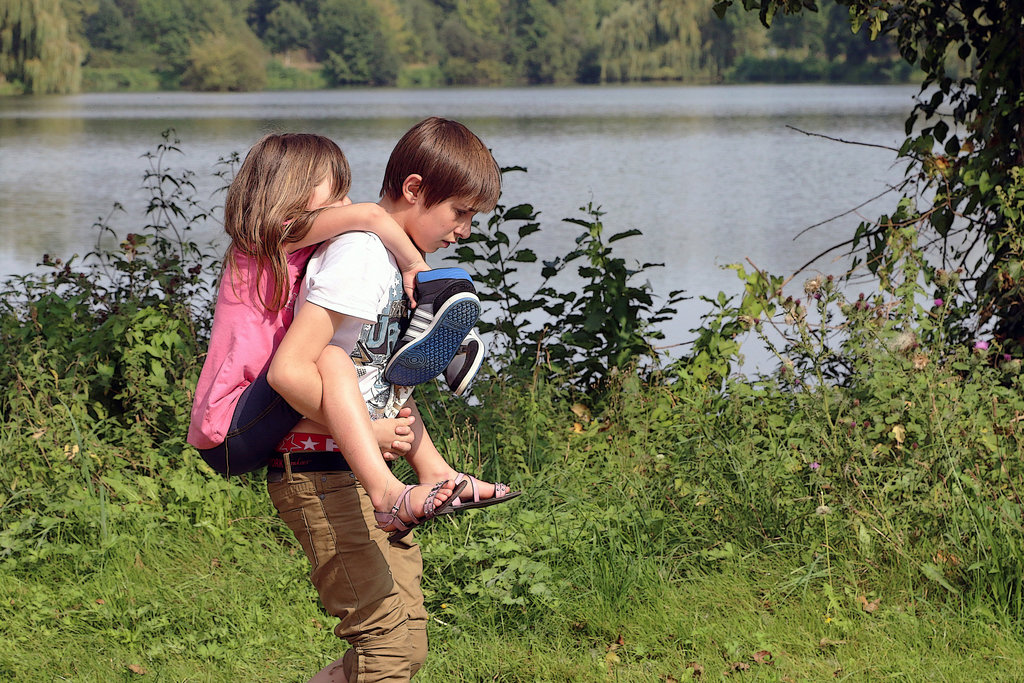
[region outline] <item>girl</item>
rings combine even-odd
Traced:
[[[414,273],[428,269],[420,253],[397,223],[377,204],[352,204],[347,196],[351,181],[349,166],[340,148],[325,136],[293,133],[266,135],[249,152],[228,190],[224,211],[225,230],[231,238],[219,287],[209,348],[195,394],[188,439],[212,468],[224,475],[245,473],[263,466],[277,444],[303,416],[276,393],[266,381],[266,370],[292,318],[294,303],[304,266],[320,241],[347,231],[374,231],[400,262],[407,291],[411,292]],[[361,399],[352,405],[348,442],[357,450],[377,441]],[[429,512],[434,505],[443,508],[453,486],[447,483],[414,507]],[[320,386],[312,386],[299,403],[313,419],[323,416],[313,408],[322,404]],[[403,488],[393,481],[388,483],[387,506],[392,507]],[[412,421],[407,418],[382,426],[392,432]],[[325,373],[338,371],[325,356]]]

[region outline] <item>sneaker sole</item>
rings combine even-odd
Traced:
[[[407,344],[394,354],[385,368],[384,376],[387,381],[402,386],[412,386],[426,382],[442,374],[457,352],[466,336],[476,324],[481,311],[480,301],[476,295],[467,292],[451,298],[434,316],[427,328],[420,334],[420,338]]]

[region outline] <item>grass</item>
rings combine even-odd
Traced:
[[[432,653],[417,680],[431,681],[964,681],[1024,680],[1024,634],[1009,602],[981,594],[985,586],[1016,585],[990,568],[1012,567],[1013,527],[998,526],[1016,514],[1007,497],[997,508],[938,477],[919,487],[926,460],[950,449],[976,455],[974,470],[991,459],[972,439],[992,431],[978,416],[996,420],[989,397],[945,397],[966,442],[945,440],[880,466],[874,443],[892,433],[888,426],[877,436],[841,426],[825,432],[817,413],[799,413],[820,403],[815,395],[742,394],[709,409],[699,390],[678,391],[628,380],[598,418],[574,424],[577,414],[546,388],[480,387],[483,409],[426,397],[421,403],[425,419],[456,468],[525,488],[517,501],[435,522],[420,532]],[[0,533],[0,681],[304,681],[344,650],[308,581],[308,563],[257,483],[211,477],[180,445],[142,461],[166,464],[137,472],[124,466],[83,422],[82,456],[52,448],[45,468],[33,460],[6,466],[0,509],[11,521]],[[36,439],[25,429],[9,431],[0,447],[11,454],[68,442],[65,433]],[[969,502],[992,533],[952,539],[949,530],[970,529]],[[1005,431],[992,459],[1019,453],[1013,433]],[[812,471],[792,454],[805,443],[824,464]],[[797,417],[779,422],[787,434],[763,435],[788,408]],[[91,495],[80,465],[108,469],[93,472]],[[984,565],[974,548],[1007,560]],[[851,488],[838,465],[864,479]],[[915,376],[913,387],[934,385],[932,378]],[[18,481],[31,474],[39,480],[30,490]],[[989,387],[984,374],[964,388]],[[915,524],[931,534],[914,536]],[[900,379],[889,372],[886,387]]]
[[[799,558],[755,555],[728,561],[713,569],[683,572],[661,558],[616,554],[592,563],[577,557],[570,587],[549,610],[530,610],[514,605],[483,611],[439,595],[432,596],[431,657],[417,681],[670,681],[674,680],[815,681],[827,680],[982,681],[1018,680],[1024,676],[1024,640],[971,615],[898,595],[887,596],[871,614],[847,604],[828,617],[829,602],[814,592],[791,594],[782,589]],[[332,619],[323,614],[306,579],[305,557],[281,535],[274,518],[248,520],[242,535],[221,538],[190,528],[171,528],[143,539],[119,537],[101,562],[56,561],[26,575],[0,574],[3,625],[0,629],[0,679],[12,681],[303,681],[340,653],[343,644],[331,634]]]

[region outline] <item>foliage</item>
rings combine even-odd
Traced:
[[[182,84],[190,89],[202,91],[245,91],[262,89],[267,81],[267,72],[263,62],[263,54],[256,40],[249,41],[239,40],[223,34],[210,34],[200,42],[193,44],[189,52],[188,64],[182,76]]]
[[[264,39],[272,50],[277,53],[285,52],[309,44],[313,29],[310,20],[299,6],[293,3],[285,1],[280,3],[276,8],[267,15],[265,31],[263,35]]]
[[[581,391],[599,390],[614,373],[632,368],[639,360],[656,365],[658,356],[651,342],[663,337],[656,326],[676,312],[672,306],[682,298],[680,292],[672,292],[667,303],[657,308],[648,283],[636,284],[645,270],[662,264],[643,263],[631,269],[623,259],[612,255],[611,243],[642,234],[637,229],[616,233],[604,242],[600,210],[592,205],[580,208],[585,217],[564,220],[583,229],[576,239],[576,247],[567,254],[540,262],[539,285],[531,292],[520,286],[519,269],[538,264],[537,254],[528,246],[530,236],[542,230],[536,213],[530,205],[497,208],[484,229],[479,225],[450,258],[470,269],[475,281],[481,284],[480,299],[493,304],[485,314],[480,330],[491,335],[500,365],[512,370],[553,373],[566,386]],[[557,278],[569,265],[579,261],[574,279]]]
[[[326,87],[326,80],[320,70],[313,71],[303,68],[293,67],[280,60],[271,58],[267,65],[267,88],[271,90],[314,90]]]
[[[817,275],[806,279],[800,299],[785,293],[782,278],[733,265],[745,287],[738,300],[719,295],[716,312],[707,317],[690,354],[673,365],[673,374],[683,386],[703,381],[706,410],[717,427],[702,426],[694,435],[710,439],[722,451],[715,467],[696,470],[685,479],[702,483],[694,492],[716,502],[721,520],[739,519],[752,510],[757,525],[748,519],[728,534],[734,540],[750,533],[774,544],[821,543],[819,517],[829,515],[831,533],[819,550],[858,562],[911,568],[950,596],[1016,624],[1024,615],[1024,585],[1020,580],[1024,550],[1018,530],[1022,516],[1019,418],[1024,412],[1020,355],[990,339],[966,339],[962,322],[971,309],[953,300],[959,288],[957,275],[933,271],[917,241],[917,230],[897,213],[892,219],[904,227],[891,231],[876,264],[879,293],[849,297],[841,279]],[[750,331],[779,358],[778,372],[753,381],[727,375],[739,351],[738,338]],[[941,288],[936,299],[928,298],[924,282]]]
[[[250,71],[274,68],[266,58],[315,60],[329,86],[352,84],[420,86],[589,83],[664,80],[692,83],[747,78],[785,80],[790,73],[751,68],[779,59],[781,64],[813,63],[814,69],[794,69],[800,78],[890,80],[901,75],[889,68],[898,55],[890,44],[849,32],[845,7],[824,0],[822,14],[787,22],[765,33],[754,19],[714,18],[711,0],[693,0],[683,3],[660,0],[490,0],[486,2],[439,0],[331,0],[327,2],[276,0],[16,0],[15,7],[29,7],[42,24],[62,23],[68,39],[46,38],[47,51],[60,51],[71,70],[59,75],[74,77],[64,89],[78,89],[74,71],[83,60],[86,69],[145,68],[159,76],[162,88],[214,89],[260,89],[274,76],[259,80]],[[252,58],[241,79],[229,79],[234,61],[244,53]],[[63,46],[80,45],[72,63]],[[0,38],[0,53],[19,58]],[[7,79],[24,87],[22,76],[8,74]],[[60,17],[44,7],[63,9]],[[733,70],[746,59],[746,68]]]
[[[381,85],[393,83],[397,75],[398,63],[388,36],[384,32],[379,13],[371,6],[357,0],[328,0],[321,5],[314,29],[314,55],[323,62],[325,75],[330,85]]]
[[[182,438],[171,436],[187,417],[187,394],[198,370],[194,360],[208,331],[211,281],[215,275],[215,257],[187,238],[194,224],[205,218],[208,210],[195,203],[190,171],[175,172],[167,166],[168,156],[180,152],[170,130],[152,154],[143,180],[151,196],[142,233],[129,233],[116,249],[104,248],[102,238],[115,235],[110,225],[97,223],[98,245],[81,266],[44,254],[42,273],[13,277],[0,304],[3,344],[7,357],[0,374],[6,389],[2,415],[27,420],[38,440],[44,433],[51,447],[74,446],[87,478],[89,467],[80,425],[94,422],[117,433],[166,437],[180,448]],[[52,415],[61,428],[50,425]],[[141,466],[129,457],[130,467]],[[144,467],[155,467],[150,459]]]
[[[1024,52],[1020,48],[1024,6],[1002,0],[968,0],[956,3],[916,0],[896,5],[876,0],[838,0],[848,8],[856,29],[861,27],[872,36],[890,36],[905,61],[920,68],[923,76],[919,98],[906,122],[906,137],[899,154],[911,161],[896,219],[886,217],[860,225],[851,244],[859,248],[870,271],[877,272],[881,255],[899,253],[897,235],[912,225],[932,253],[922,277],[942,289],[940,271],[961,273],[957,295],[971,301],[971,315],[964,319],[965,326],[989,325],[998,337],[1019,344],[1024,340],[1024,311],[1021,306],[1022,223],[1009,211],[997,187],[1019,188],[1019,168],[1024,162],[1021,144],[1024,120]],[[776,16],[816,7],[816,3],[790,0],[742,0],[745,9],[757,9],[766,26]],[[723,0],[716,8],[723,13],[733,0]]]
[[[160,82],[156,75],[148,68],[117,67],[113,68],[96,68],[84,67],[82,75],[83,89],[90,92],[141,91],[156,91],[160,89]]]
[[[0,85],[6,81],[15,84],[26,93],[41,94],[76,92],[80,87],[82,47],[69,36],[68,22],[61,6],[61,0],[6,0],[0,7]]]

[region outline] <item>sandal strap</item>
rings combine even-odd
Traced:
[[[399,517],[399,513],[402,503],[406,501],[414,485],[406,485],[403,491],[396,500],[396,502],[388,512],[374,511],[376,526],[380,529],[384,530],[385,528],[392,527],[397,531],[406,531],[416,525],[414,520],[413,526],[409,526]],[[415,515],[413,517],[415,521]]]
[[[468,480],[468,481],[472,488],[473,496],[473,502],[479,502],[478,480],[471,475],[459,472],[454,479],[454,483],[456,486],[464,480]]]
[[[478,488],[479,481],[476,477],[460,472],[455,476],[454,483],[457,486],[462,480],[468,480],[473,492],[473,503],[480,503],[480,496]],[[496,499],[502,498],[511,492],[511,488],[506,484],[501,482],[495,482],[493,485],[495,489],[492,497]]]
[[[424,516],[422,520],[418,519],[407,502],[407,510],[414,520],[418,523],[425,521],[434,517],[436,508],[435,497],[448,480],[444,480],[433,485],[428,494],[423,507]]]

